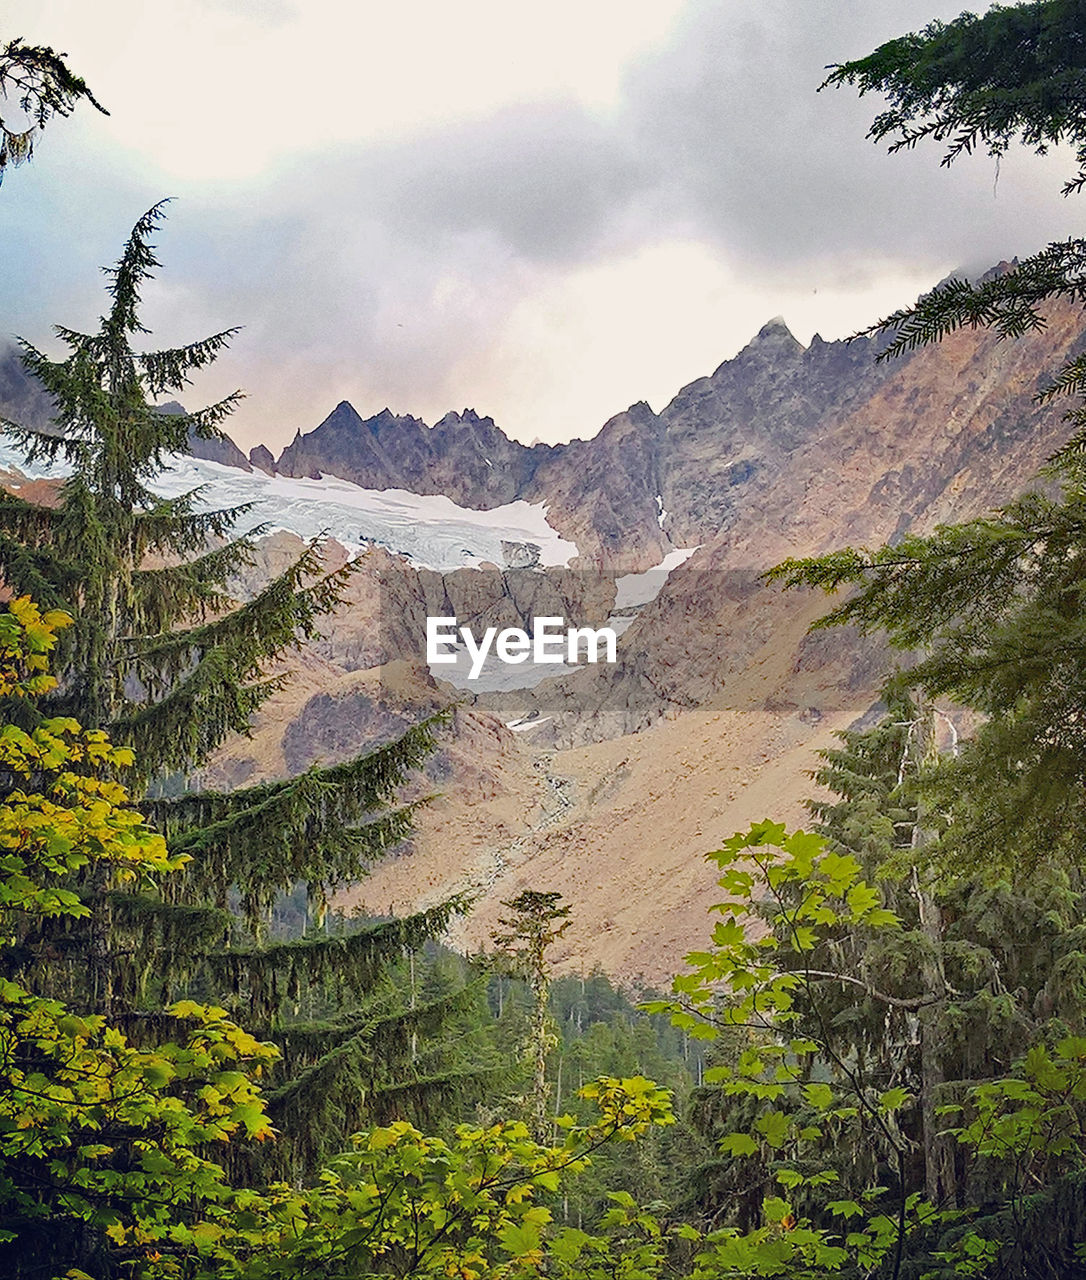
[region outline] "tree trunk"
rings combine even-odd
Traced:
[[[920,929],[927,945],[921,967],[922,989],[931,1001],[919,1009],[920,1063],[920,1102],[925,1170],[925,1193],[930,1202],[944,1208],[956,1208],[958,1197],[955,1157],[956,1144],[950,1136],[939,1133],[943,1123],[937,1113],[941,1087],[945,1082],[942,1026],[947,996],[946,978],[942,960],[943,926],[941,910],[928,889],[926,872],[919,868],[920,852],[928,840],[922,808],[918,800],[911,844],[916,857],[912,869],[912,888],[917,904]],[[922,704],[910,753],[917,773],[938,756],[933,709]]]
[[[926,1196],[932,1203],[945,1208],[956,1207],[958,1194],[955,1160],[955,1143],[951,1136],[939,1133],[943,1123],[937,1112],[941,1087],[945,1082],[941,1026],[947,993],[945,977],[941,961],[942,927],[941,911],[931,895],[921,886],[919,873],[913,868],[914,892],[917,898],[921,930],[930,948],[922,966],[921,977],[924,991],[933,998],[932,1003],[922,1006],[919,1013],[921,1072],[920,1102],[923,1133]]]

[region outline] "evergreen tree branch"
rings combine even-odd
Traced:
[[[241,326],[233,326],[208,337],[180,347],[140,354],[135,357],[136,364],[142,373],[147,393],[153,398],[180,391],[192,382],[189,374],[212,363],[235,335],[241,331]],[[234,393],[233,404],[240,393]]]
[[[169,628],[179,607],[189,617],[200,620],[235,607],[237,602],[223,588],[224,578],[252,565],[253,559],[252,535],[246,535],[209,551],[195,559],[159,568],[138,570],[132,574],[132,590],[129,610],[132,620],[131,631],[138,636],[171,634]]]
[[[851,84],[863,95],[871,91],[885,95],[890,105],[876,117],[867,136],[878,142],[890,139],[890,151],[913,148],[924,138],[948,143],[943,165],[983,147],[993,158],[1003,155],[1016,138],[1040,154],[1065,141],[1075,147],[1079,172],[1064,191],[1077,189],[1086,178],[1082,149],[1086,132],[1086,57],[1082,51],[1082,6],[1075,0],[1049,0],[1041,4],[995,5],[981,17],[966,12],[949,24],[935,20],[921,31],[887,42],[866,57],[836,66],[821,87]]]
[[[172,198],[167,198],[158,202],[142,215],[135,225],[124,248],[121,257],[115,265],[103,270],[108,280],[107,291],[114,301],[107,316],[102,317],[102,337],[120,352],[128,355],[126,335],[147,330],[138,319],[141,286],[160,265],[150,239],[158,224],[166,215],[166,208]]]
[[[202,489],[198,488],[175,498],[165,499],[153,495],[147,510],[134,512],[131,521],[134,556],[137,560],[134,570],[150,555],[159,552],[183,556],[206,551],[208,543],[214,539],[227,539],[237,521],[252,509],[253,503],[243,503],[233,507],[197,512],[192,508]],[[264,526],[259,526],[244,536],[250,539],[260,534]]]
[[[20,36],[0,48],[0,100],[6,114],[8,102],[13,103],[26,118],[24,122],[16,122],[7,114],[0,116],[0,182],[6,170],[31,160],[39,134],[52,117],[69,117],[81,100],[86,100],[103,115],[110,114],[97,100],[84,80],[70,70],[64,60],[67,55],[42,45],[27,45]]]
[[[368,925],[353,933],[329,936],[309,936],[293,941],[263,946],[230,948],[208,958],[212,979],[234,995],[246,997],[254,1021],[273,1027],[280,1019],[282,1002],[302,986],[333,982],[356,992],[366,991],[378,978],[389,960],[406,949],[411,951],[444,931],[453,915],[462,913],[468,908],[465,898],[455,896],[432,908],[408,916]]]
[[[413,770],[421,766],[435,746],[435,729],[448,721],[449,713],[442,711],[415,724],[394,740],[350,761],[323,767],[316,766],[296,777],[226,792],[204,791],[168,799],[145,800],[141,806],[150,821],[165,832],[176,851],[186,851],[183,833],[192,829],[232,823],[236,815],[256,808],[268,812],[271,821],[283,819],[298,800],[296,791],[316,780],[324,789],[318,793],[330,816],[334,813],[342,821],[354,821],[391,798]],[[275,805],[283,805],[283,810],[276,812]]]
[[[892,339],[875,357],[879,363],[940,340],[959,329],[992,328],[1000,339],[1015,338],[1046,328],[1047,321],[1042,309],[1044,303],[1058,297],[1078,305],[1086,305],[1086,240],[1074,238],[1050,244],[1037,253],[1014,264],[1009,269],[976,282],[954,277],[935,288],[910,307],[899,309],[854,336],[858,338],[890,333]]]
[[[115,717],[108,728],[113,738],[136,750],[138,758],[160,773],[188,772],[204,759],[232,733],[247,735],[251,717],[266,699],[283,686],[284,676],[256,680],[260,660],[253,649],[241,646],[236,653],[220,647],[203,655],[185,678],[177,682],[164,697],[144,703]]]
[[[281,1072],[294,1080],[299,1072],[316,1064],[332,1049],[359,1034],[364,1035],[370,1046],[372,1056],[392,1066],[408,1054],[414,1037],[440,1034],[446,1028],[450,1015],[468,1010],[476,996],[475,985],[464,985],[451,993],[419,1004],[413,1008],[369,1009],[317,1022],[286,1022],[267,1029],[261,1036],[275,1041],[281,1052]]]
[[[188,852],[194,860],[187,869],[186,882],[200,892],[223,895],[231,887],[237,887],[246,921],[254,932],[261,934],[275,898],[301,881],[308,884],[311,896],[323,895],[328,889],[360,880],[370,865],[409,838],[415,814],[427,799],[392,808],[347,827],[345,819],[336,816],[333,796],[315,794],[312,786],[301,786],[291,796],[295,803],[287,815],[291,826],[276,825],[273,814],[286,808],[285,804],[238,812],[227,822],[191,832],[170,850]]]
[[[351,564],[304,585],[306,580],[320,574],[322,545],[316,538],[285,571],[277,576],[251,600],[215,620],[187,629],[121,638],[129,654],[140,661],[174,662],[170,679],[214,649],[245,650],[253,655],[248,671],[253,671],[262,660],[299,644],[302,639],[312,637],[317,620],[341,601],[344,586],[353,570]],[[223,569],[232,557],[236,565],[243,543],[210,567]]]

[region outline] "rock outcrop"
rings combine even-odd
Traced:
[[[248,460],[252,467],[263,471],[269,474],[274,474],[276,469],[274,456],[265,445],[261,444],[250,450]]]
[[[209,439],[199,437],[190,429],[187,445],[185,451],[189,456],[241,469],[248,472],[254,470],[246,456],[228,435]]]
[[[0,416],[32,430],[40,430],[47,428],[55,412],[53,401],[38,381],[28,376],[23,366],[18,348],[11,344],[0,346]]]
[[[591,438],[554,446],[519,444],[472,410],[447,415],[434,426],[386,410],[366,420],[344,401],[312,433],[299,434],[274,465],[287,475],[333,474],[367,487],[443,494],[466,506],[485,510],[517,499],[546,504],[550,524],[580,547],[583,565],[628,572],[646,569],[677,547],[727,546],[729,564],[757,560],[826,545],[826,539],[886,538],[924,521],[929,508],[943,519],[999,499],[1012,472],[1024,479],[1062,435],[1059,408],[1038,412],[1030,399],[1038,387],[1083,340],[1082,313],[1069,306],[1054,310],[1047,330],[1019,343],[998,343],[989,332],[959,334],[949,342],[882,363],[876,361],[884,339],[799,343],[780,318],[769,321],[738,355],[684,388],[657,414],[643,401],[614,416]]]
[[[442,494],[462,505],[485,510],[513,500],[520,495],[539,460],[551,450],[542,444],[530,449],[508,438],[489,417],[480,417],[472,409],[447,414],[432,427],[409,415],[395,415],[387,408],[366,420],[345,400],[311,433],[299,433],[276,461],[277,470],[284,475],[313,477],[329,473],[370,489],[399,488],[422,494]]]

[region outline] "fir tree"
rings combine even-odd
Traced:
[[[537,1141],[545,1141],[552,1124],[548,1111],[547,1058],[552,1039],[549,1023],[549,992],[550,964],[547,952],[569,926],[570,907],[562,902],[562,895],[556,892],[525,890],[515,898],[502,903],[512,914],[499,920],[505,931],[492,935],[496,945],[512,960],[528,983],[531,992],[532,1008],[527,1048],[532,1062],[532,1126]]]
[[[244,509],[201,511],[198,492],[163,500],[149,486],[168,453],[183,450],[188,436],[215,437],[239,393],[197,412],[162,415],[151,401],[178,392],[227,345],[234,329],[170,351],[138,352],[140,289],[157,265],[151,238],[164,210],[159,204],[140,219],[109,279],[110,305],[95,333],[55,330],[70,354],[57,361],[23,341],[24,363],[53,397],[57,417],[45,433],[4,424],[33,459],[63,460],[71,469],[54,508],[0,494],[0,565],[7,587],[68,608],[75,617],[58,659],[62,682],[45,710],[103,726],[118,745],[134,749],[147,785],[141,808],[167,836],[172,855],[187,858],[186,871],[160,892],[121,892],[85,874],[78,892],[97,909],[59,939],[49,927],[27,940],[28,962],[43,966],[57,990],[81,1005],[140,1026],[145,1009],[191,993],[230,1003],[256,1031],[282,1041],[285,1061],[271,1086],[270,1111],[287,1132],[279,1149],[295,1168],[311,1164],[375,1109],[382,1089],[400,1110],[454,1094],[458,1083],[435,1070],[429,1082],[413,1069],[405,1046],[437,1028],[454,997],[411,1009],[381,991],[388,962],[442,930],[458,903],[352,930],[316,929],[300,939],[268,943],[267,923],[275,898],[304,883],[310,920],[324,922],[328,892],[354,879],[409,832],[414,805],[396,803],[400,786],[433,747],[433,722],[421,722],[398,739],[354,761],[242,790],[154,798],[155,780],[190,773],[231,733],[245,732],[251,714],[281,683],[263,674],[266,663],[306,636],[338,600],[348,571],[322,574],[320,545],[309,544],[286,571],[242,605],[230,599],[224,584],[251,556],[251,538],[230,538],[231,527]]]
[[[869,735],[848,734],[818,775],[838,796],[815,807],[825,836],[866,863],[898,869],[885,888],[905,927],[873,948],[849,933],[835,940],[835,957],[850,980],[818,988],[819,1027],[833,1029],[886,1082],[897,1072],[918,1095],[928,1192],[961,1197],[960,1173],[929,1142],[937,1101],[958,1102],[973,1082],[999,1072],[1032,1040],[1081,1029],[1084,968],[1082,850],[1086,772],[1083,567],[1086,500],[1081,456],[1086,445],[1086,409],[1069,412],[1074,434],[1049,467],[1063,495],[1030,494],[990,516],[872,551],[847,549],[808,561],[786,562],[769,575],[788,584],[851,591],[818,626],[850,621],[865,631],[883,629],[899,647],[921,655],[895,685],[919,690],[924,700],[946,696],[978,713],[980,728],[958,751],[918,769],[895,767],[893,755],[907,761],[913,724],[929,742],[928,718],[899,703],[896,717]],[[1016,139],[1040,152],[1060,142],[1074,146],[1078,172],[1063,188],[1068,196],[1086,185],[1085,69],[1082,0],[1044,0],[934,24],[836,69],[828,82],[886,93],[889,103],[870,133],[896,150],[930,138],[949,144],[944,163],[981,146],[998,159]],[[953,280],[868,330],[890,334],[883,360],[964,327],[991,327],[1012,339],[1044,326],[1048,301],[1086,302],[1086,241],[1073,239],[1048,248],[979,283]],[[1043,1241],[1066,1216],[1079,1186],[1040,1177],[1030,1172],[1029,1231],[1015,1209],[1015,1235]],[[996,1164],[974,1164],[965,1195],[982,1199],[1021,1194],[1011,1143]],[[1037,398],[1086,392],[1086,360],[1074,357]]]
[[[887,715],[871,729],[842,733],[842,746],[825,751],[815,779],[835,795],[809,804],[830,847],[856,857],[866,876],[880,883],[886,902],[902,922],[901,929],[875,940],[845,933],[834,944],[834,965],[864,985],[827,983],[819,996],[822,1022],[838,1029],[840,1050],[848,1049],[881,1089],[903,1085],[919,1099],[913,1123],[928,1196],[935,1204],[984,1198],[990,1187],[962,1185],[963,1153],[941,1135],[947,1127],[938,1108],[959,1101],[970,1083],[1002,1074],[1041,1034],[1080,1027],[1086,976],[1086,937],[1078,925],[1085,903],[1081,873],[1053,868],[1016,884],[1012,879],[960,875],[933,880],[923,860],[924,844],[937,825],[924,789],[925,772],[939,769],[931,749],[937,713],[898,690],[892,695]]]

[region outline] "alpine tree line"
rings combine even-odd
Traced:
[[[327,902],[409,834],[414,807],[399,797],[441,730],[433,719],[354,761],[227,793],[187,790],[184,782],[281,684],[270,666],[338,605],[350,569],[327,573],[318,541],[247,601],[233,600],[227,584],[252,559],[253,539],[232,534],[242,510],[204,511],[196,494],[164,500],[151,487],[166,454],[217,434],[238,397],[176,416],[154,409],[227,347],[232,329],[172,351],[141,350],[140,291],[153,271],[161,204],[140,218],[108,280],[107,310],[92,334],[57,327],[62,360],[23,342],[24,363],[53,399],[56,419],[45,433],[3,423],[30,457],[68,464],[54,506],[0,494],[0,1025],[0,1269],[14,1277],[476,1277],[826,1277],[1075,1276],[1086,1272],[1086,582],[1086,356],[1055,372],[1040,399],[1068,396],[1068,442],[1047,465],[1043,488],[969,523],[776,567],[771,579],[840,594],[821,623],[883,631],[907,658],[887,680],[884,717],[822,755],[809,833],[762,821],[715,852],[723,897],[670,997],[649,999],[640,1014],[601,976],[551,981],[547,953],[570,909],[553,895],[528,893],[507,904],[502,967],[481,970],[435,946],[459,900],[401,920],[341,921]],[[832,71],[827,83],[884,95],[870,135],[895,150],[935,139],[949,162],[975,149],[1072,147],[1071,197],[1086,183],[1086,1],[1037,0],[931,25]],[[880,360],[966,327],[991,326],[1010,341],[1041,327],[1053,299],[1086,304],[1086,239],[1050,245],[982,283],[954,279],[873,328],[888,335]],[[43,125],[93,96],[55,53],[15,41],[0,49],[0,89],[18,85],[25,126],[4,119],[0,169],[26,159]],[[268,923],[288,894],[307,927],[284,939]],[[964,709],[980,727],[960,739],[951,719]]]

